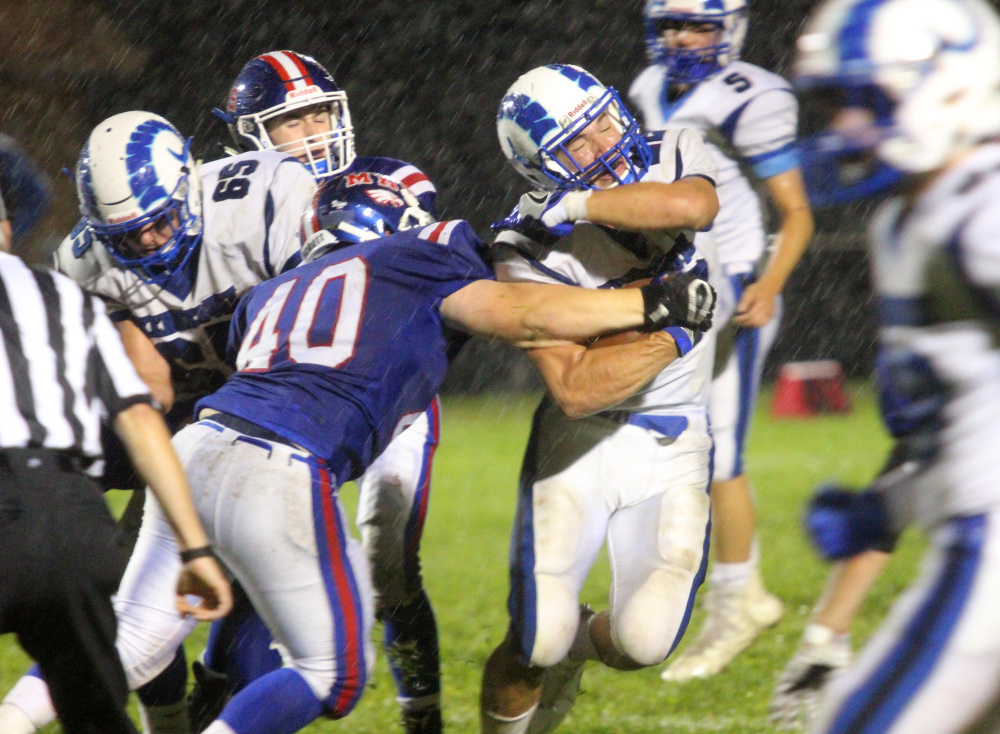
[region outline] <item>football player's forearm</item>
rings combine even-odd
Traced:
[[[610,332],[641,328],[645,321],[643,296],[639,289],[598,290],[575,287],[528,284],[511,284],[528,295],[519,321],[523,334],[517,341],[518,345],[531,346],[539,341],[552,340],[578,341],[588,339]]]
[[[197,514],[183,470],[170,442],[170,434],[162,417],[151,405],[141,403],[130,406],[116,415],[114,422],[114,428],[122,440],[134,464],[155,495],[177,536],[182,550],[207,545],[208,539]]]
[[[781,293],[789,277],[801,259],[813,234],[814,222],[809,207],[787,212],[777,235],[774,252],[770,258],[766,270],[758,281],[769,286],[775,294]]]
[[[678,357],[675,341],[664,332],[654,332],[628,344],[603,347],[567,347],[554,350],[532,350],[529,354],[542,376],[555,401],[569,418],[581,418],[611,407],[632,396]]]
[[[634,230],[661,230],[702,229],[710,224],[718,212],[719,205],[714,186],[705,179],[695,177],[670,183],[642,182],[596,191],[586,200],[587,220],[623,229]]]

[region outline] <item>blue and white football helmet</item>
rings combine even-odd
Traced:
[[[803,139],[803,170],[811,199],[818,205],[838,204],[887,190],[908,175],[933,171],[945,165],[953,156],[978,143],[1000,135],[1000,18],[983,0],[828,0],[814,12],[797,42],[798,51],[793,78],[803,100],[803,117],[817,133]]]
[[[587,71],[577,66],[556,64],[536,68],[521,76],[508,90],[502,100],[497,113],[497,132],[504,154],[515,170],[536,186],[544,190],[595,188],[594,180],[609,173],[618,184],[637,181],[651,165],[652,153],[635,118],[631,115],[614,89],[605,87]],[[605,113],[621,135],[621,140],[590,164],[580,165],[566,147],[573,138]]]
[[[98,125],[91,134],[79,157],[76,173],[76,182],[81,212],[87,224],[117,262],[135,272],[147,282],[161,284],[185,264],[197,247],[203,234],[202,191],[196,163],[190,151],[190,143],[165,119],[150,112],[132,111],[114,115]],[[154,252],[145,255],[137,248],[139,232],[150,223],[158,229],[170,232],[169,242]]]
[[[387,236],[396,232],[434,223],[436,219],[421,207],[417,196],[403,184],[383,174],[365,171],[358,171],[331,178],[322,184],[302,216],[300,235],[302,242],[302,260],[307,263],[333,250],[353,244]]]
[[[646,0],[645,9],[647,54],[651,62],[665,65],[669,79],[672,84],[694,85],[708,78],[730,63],[739,59],[747,29],[747,12],[745,0]],[[716,41],[712,45],[698,49],[684,49],[669,45],[664,38],[664,31],[687,23],[716,25],[719,29]]]
[[[226,122],[237,145],[242,150],[275,149],[297,155],[304,150],[307,160],[303,161],[318,179],[333,176],[347,169],[355,159],[354,136],[346,93],[340,89],[326,69],[313,58],[291,51],[275,51],[254,58],[245,65],[231,87],[224,110],[216,109],[215,113]],[[332,130],[279,146],[273,143],[267,131],[267,122],[290,112],[319,105],[329,105]]]

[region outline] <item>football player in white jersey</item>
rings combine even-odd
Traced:
[[[907,434],[901,441],[905,461],[860,493],[829,486],[818,493],[810,507],[807,523],[816,543],[827,558],[846,558],[885,543],[905,525],[917,523],[929,532],[929,545],[919,578],[898,600],[886,621],[845,674],[834,678],[811,731],[829,733],[945,734],[1000,731],[1000,631],[996,611],[1000,595],[1000,475],[994,456],[1000,433],[1000,268],[1000,95],[1000,17],[983,0],[828,0],[813,12],[799,40],[794,81],[802,89],[804,106],[815,92],[818,113],[825,113],[820,133],[804,141],[804,168],[811,192],[831,203],[892,191],[870,226],[870,255],[880,318],[879,386],[891,429]]]
[[[707,620],[698,637],[661,673],[664,680],[678,682],[715,675],[783,614],[782,602],[765,590],[760,576],[754,500],[745,470],[743,453],[765,358],[779,330],[782,290],[812,236],[813,220],[801,177],[796,146],[797,103],[788,83],[778,75],[739,60],[747,23],[745,0],[646,0],[647,49],[652,63],[634,80],[629,93],[648,131],[690,127],[700,132],[717,162],[720,211],[712,230],[725,274],[731,281],[738,301],[734,317],[721,338],[710,408],[715,449],[712,491],[714,559],[706,599]],[[779,214],[778,230],[769,254],[764,212],[757,188],[766,189]]]
[[[273,151],[258,151],[198,166],[190,153],[190,145],[166,119],[148,112],[126,112],[109,118],[95,128],[80,156],[76,175],[83,219],[54,255],[55,266],[107,302],[109,315],[117,323],[129,356],[165,411],[181,420],[190,413],[192,401],[223,382],[229,371],[223,360],[230,317],[239,298],[253,286],[300,263],[299,217],[317,189],[313,176],[295,157]],[[115,602],[117,615],[132,620],[134,629],[178,630],[177,615],[172,602],[162,595],[149,597],[148,589],[166,575],[175,574],[177,561],[171,538],[142,532]],[[132,688],[140,687],[170,669],[156,688],[139,691],[149,726],[186,718],[184,698],[186,675],[183,655],[149,658],[163,640],[119,635],[119,648]],[[20,707],[37,727],[54,717],[43,681],[28,675],[10,692],[3,705]],[[147,497],[147,517],[155,501]],[[159,731],[173,731],[168,722]]]
[[[509,734],[552,731],[572,707],[586,660],[595,660],[624,671],[662,663],[680,639],[705,568],[709,517],[709,460],[712,443],[707,420],[708,389],[714,352],[714,331],[702,338],[679,327],[640,338],[607,341],[602,349],[560,346],[528,350],[550,391],[537,410],[523,466],[511,553],[508,634],[486,663],[481,699],[481,731]],[[510,217],[495,225],[494,266],[500,280],[567,284],[590,288],[621,287],[638,280],[719,272],[710,238],[702,251],[694,249],[694,232],[708,227],[717,211],[714,161],[695,131],[675,131],[645,137],[614,91],[577,66],[553,65],[534,69],[515,81],[501,102],[498,117],[499,142],[510,163],[539,190],[524,195]],[[606,538],[614,576],[610,609],[596,613],[579,605],[579,591]]]
[[[372,572],[377,617],[383,624],[386,653],[397,686],[404,727],[408,734],[435,734],[441,730],[439,645],[435,615],[422,583],[419,549],[430,498],[432,461],[438,443],[441,405],[437,399],[408,428],[393,441],[358,482],[360,494],[357,522]],[[299,157],[321,182],[335,175],[356,173],[361,177],[384,176],[400,185],[403,195],[417,197],[412,210],[423,225],[436,220],[436,187],[420,169],[406,162],[382,156],[355,156],[353,125],[345,92],[336,88],[330,75],[315,59],[290,51],[274,51],[254,58],[245,65],[231,87],[224,109],[215,111],[228,125],[235,143],[242,150],[277,150]],[[211,673],[196,663],[196,676],[208,682]],[[203,662],[212,663],[211,646]],[[226,685],[216,678],[216,688]]]

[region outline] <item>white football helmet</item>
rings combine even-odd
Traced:
[[[634,117],[630,114],[613,88],[607,88],[581,67],[560,64],[540,67],[524,74],[510,87],[502,100],[497,113],[497,131],[501,147],[510,164],[524,177],[540,188],[550,190],[556,189],[595,188],[593,181],[604,174],[610,174],[618,184],[638,180],[651,164],[652,154]],[[605,112],[621,135],[621,140],[592,163],[581,166],[566,147],[572,139]],[[556,154],[562,154],[569,163],[562,162]],[[624,161],[623,173],[618,171]]]
[[[730,63],[739,59],[747,28],[747,10],[745,0],[647,0],[645,7],[647,54],[651,61],[665,65],[670,82],[680,84],[696,84],[711,76]],[[718,37],[713,45],[698,49],[684,49],[668,45],[664,38],[664,31],[687,23],[698,24],[704,23],[717,25],[719,29]]]
[[[114,115],[98,125],[92,132],[79,157],[76,178],[81,213],[89,226],[117,261],[150,282],[161,283],[186,262],[203,233],[201,181],[190,148],[190,139],[185,140],[172,124],[158,115],[148,112],[132,111]],[[168,243],[153,253],[143,254],[135,249],[137,232],[149,224],[166,227],[172,232]]]
[[[804,141],[804,171],[816,203],[839,203],[886,188],[906,175],[937,170],[962,150],[1000,134],[1000,17],[982,0],[828,0],[814,12],[797,42],[798,52],[794,73],[796,86],[805,94],[803,114],[811,114],[805,103],[812,90],[826,95],[824,116],[837,115],[841,118],[815,125],[820,133]],[[856,165],[835,165],[870,150],[882,164],[878,169],[859,173]],[[845,110],[863,113],[848,125]]]

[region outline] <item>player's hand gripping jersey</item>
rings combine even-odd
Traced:
[[[742,61],[735,61],[714,75],[694,86],[674,101],[670,100],[665,66],[653,63],[634,80],[628,96],[640,110],[646,130],[689,128],[699,131],[717,162],[717,189],[721,209],[712,227],[722,265],[756,263],[765,248],[763,212],[751,181],[768,178],[798,167],[799,159],[796,143],[798,109],[796,100],[788,82],[778,75]]]
[[[229,353],[238,370],[218,392],[200,401],[197,408],[212,408],[244,418],[279,433],[329,463],[340,483],[358,477],[395,435],[417,418],[437,393],[447,371],[449,357],[465,337],[458,333],[446,338],[439,311],[443,299],[476,280],[494,278],[483,258],[483,244],[468,223],[460,220],[433,224],[339,250],[258,286],[240,303],[233,319]]]
[[[724,280],[710,236],[701,238],[695,246],[695,231],[687,230],[634,233],[582,221],[553,230],[546,228],[536,219],[525,220],[517,209],[496,227],[498,231],[492,254],[498,280],[516,282],[560,283],[591,288],[617,288],[633,281],[681,271],[694,272],[709,281],[720,295],[714,323],[725,323],[732,308],[730,289]],[[714,352],[714,337],[711,331],[681,359],[675,361],[641,391],[615,408],[631,412],[674,412],[704,411]],[[654,162],[640,180],[667,183],[689,176],[701,176],[714,182],[716,173],[714,160],[694,131],[671,130],[647,135]]]
[[[178,393],[204,394],[223,380],[228,371],[223,362],[230,317],[238,300],[253,286],[299,264],[299,216],[317,188],[312,175],[296,159],[280,153],[260,150],[202,165],[204,235],[191,259],[161,286],[151,285],[130,269],[120,267],[82,220],[54,254],[54,265],[87,290],[105,298],[112,320],[133,319],[173,367]]]

